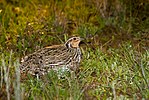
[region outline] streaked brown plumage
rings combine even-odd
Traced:
[[[68,68],[72,70],[76,70],[79,66],[79,65],[81,58],[81,52],[79,47],[79,43],[80,43],[82,39],[79,37],[73,37],[69,39],[68,39],[65,44],[60,45],[56,45],[43,48],[33,53],[26,56],[22,59],[20,69],[21,73],[28,73],[32,75],[36,75],[40,76],[48,73],[51,69],[56,70],[59,68],[64,67]]]

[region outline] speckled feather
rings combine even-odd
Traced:
[[[66,43],[62,45],[56,45],[43,48],[33,53],[26,56],[22,59],[20,69],[22,74],[23,73],[28,73],[34,75],[38,75],[40,76],[48,73],[51,69],[56,70],[61,67],[65,67],[70,69],[72,70],[76,70],[79,66],[79,65],[81,58],[81,52],[79,46],[79,44],[81,40],[79,37],[71,37]]]

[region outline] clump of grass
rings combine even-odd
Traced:
[[[138,99],[143,98],[148,98],[148,95],[145,93],[148,93],[148,69],[148,51],[144,52],[145,53],[138,52],[133,49],[132,45],[126,44],[128,45],[122,46],[119,50],[117,49],[109,49],[108,52],[110,53],[106,54],[102,53],[99,48],[95,51],[91,50],[87,51],[89,52],[89,56],[86,57],[87,59],[83,61],[83,66],[81,66],[86,68],[82,68],[83,70],[81,74],[82,76],[86,77],[86,83],[90,84],[88,89],[86,95],[91,95],[95,97],[96,98],[107,99],[107,97],[109,98],[113,98],[117,99],[122,97],[127,98],[134,98]]]
[[[51,70],[48,75],[45,76],[40,79],[37,79],[33,77],[29,77],[24,81],[20,82],[19,62],[20,61],[16,60],[13,65],[13,60],[9,60],[14,58],[11,53],[7,56],[3,56],[1,59],[2,63],[1,67],[1,88],[3,88],[2,86],[5,86],[5,91],[8,99],[12,98],[19,99],[22,97],[24,99],[80,99],[107,99],[127,99],[131,98],[138,99],[147,99],[149,91],[148,92],[148,87],[149,82],[148,77],[149,77],[148,70],[148,62],[149,52],[147,49],[144,53],[138,52],[129,44],[126,44],[117,49],[109,49],[107,53],[102,52],[102,49],[97,48],[96,50],[90,49],[90,48],[83,52],[83,59],[78,73],[68,73],[64,74],[64,77],[60,78],[58,77],[57,73]],[[6,62],[9,61],[9,63]]]
[[[59,78],[57,72],[53,71],[54,70],[51,70],[48,75],[45,76],[38,80],[39,79],[32,78],[30,77],[28,81],[24,83],[23,84],[23,88],[24,86],[26,93],[25,91],[24,97],[25,97],[29,99],[38,99],[36,98],[44,99],[42,98],[47,99],[51,99],[49,100],[58,99],[78,99],[82,98],[81,86],[79,85],[79,81],[76,77],[74,73],[68,74],[63,75],[63,77]]]
[[[20,66],[18,58],[15,63],[14,61],[15,71],[15,79],[13,83],[14,87],[15,100],[19,100],[24,98],[21,96],[23,92],[21,91],[20,80],[20,71],[19,64]]]
[[[16,100],[20,100],[21,98],[21,94],[20,79],[20,75],[19,64],[19,60],[13,61],[13,55],[12,50],[9,55],[8,53],[6,57],[6,54],[5,57],[3,53],[1,56],[1,65],[0,63],[1,70],[0,68],[1,74],[1,89],[5,91],[1,91],[4,95],[6,91],[7,100],[9,100],[13,97],[15,97]],[[15,72],[14,70],[15,68]],[[3,98],[2,96],[1,98]]]

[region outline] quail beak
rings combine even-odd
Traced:
[[[84,44],[85,42],[84,41],[85,39],[84,38],[80,38],[80,44]]]
[[[86,40],[84,38],[80,38],[80,41]]]

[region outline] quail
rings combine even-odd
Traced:
[[[51,69],[56,70],[60,68],[67,68],[73,71],[75,71],[79,66],[79,65],[81,58],[81,51],[79,47],[79,45],[82,40],[82,38],[78,37],[73,37],[69,39],[65,42],[65,44],[49,46],[49,47],[42,48],[22,58],[20,66],[20,72],[22,73],[26,73],[28,74],[42,76],[48,73]]]

